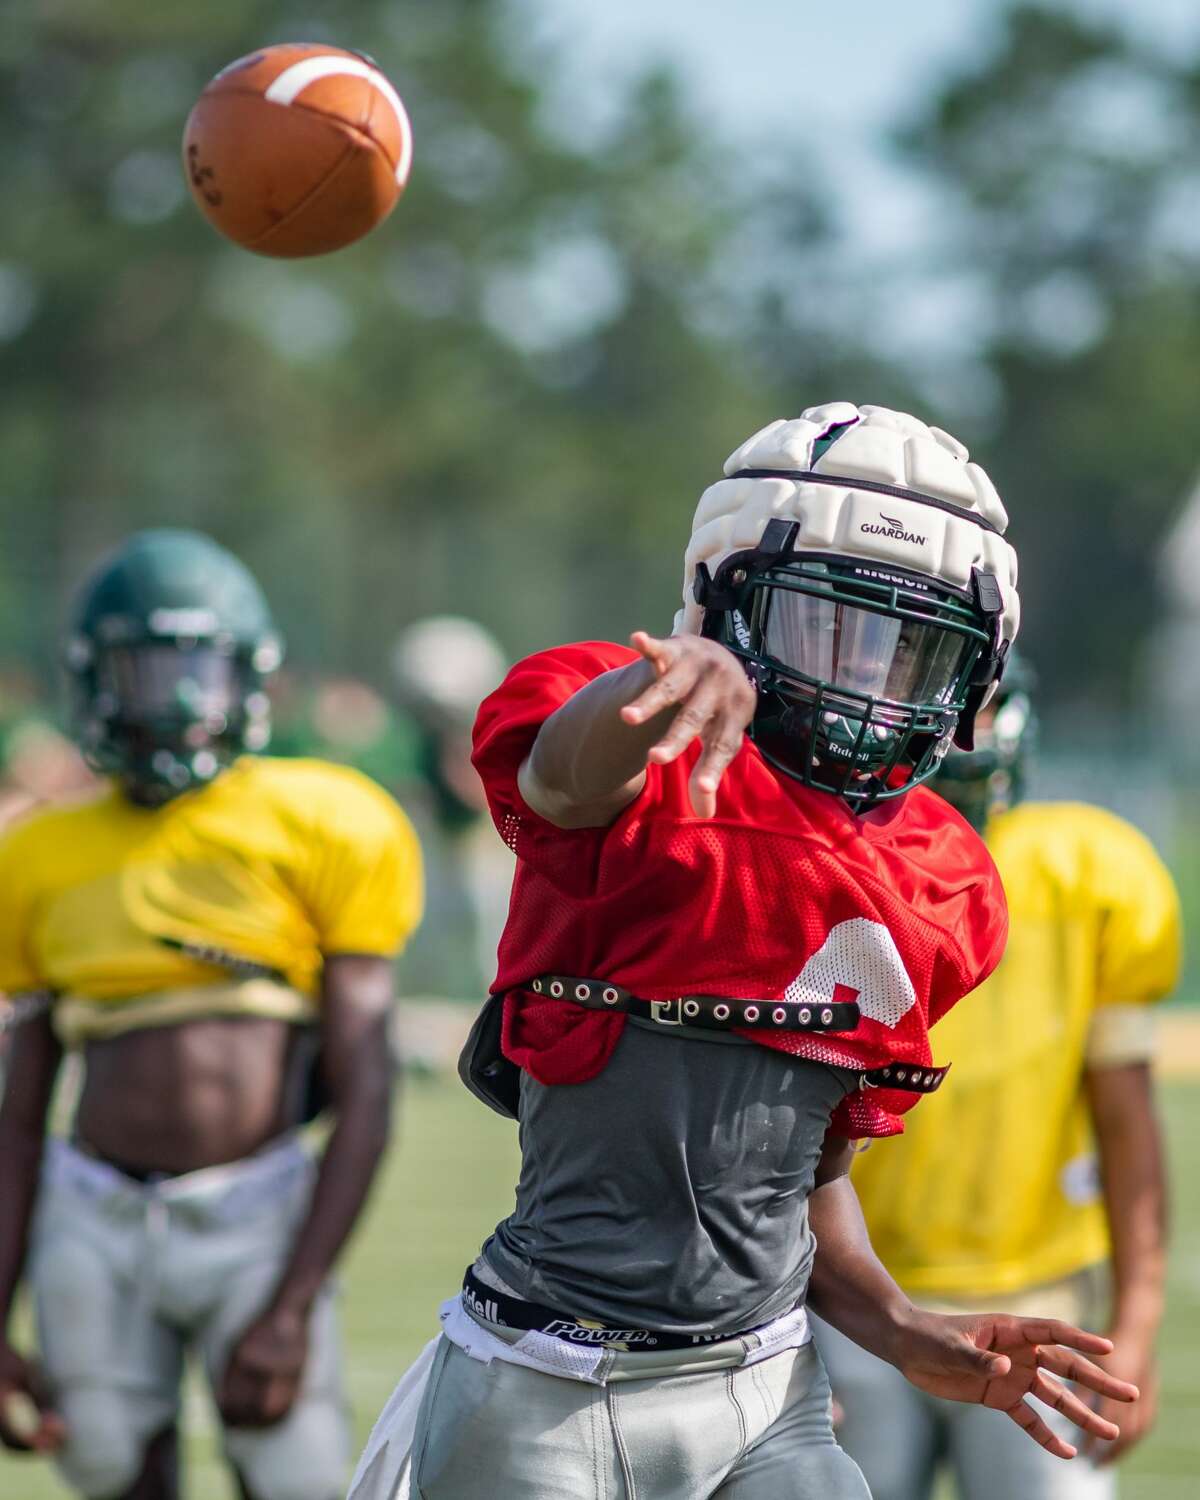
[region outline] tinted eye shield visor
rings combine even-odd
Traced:
[[[961,715],[967,710],[982,661],[992,661],[995,626],[971,591],[933,584],[921,575],[837,555],[793,553],[790,547],[795,528],[786,528],[787,537],[725,558],[714,580],[702,573],[696,593],[706,610],[704,629],[740,657],[759,692],[759,707],[750,732],[766,758],[793,775],[853,800],[867,801],[896,793],[937,768],[933,752],[947,746]]]
[[[213,733],[222,733],[237,710],[247,689],[245,667],[230,647],[203,642],[186,649],[168,642],[143,641],[135,645],[104,646],[97,651],[95,660],[96,708],[108,721],[134,726],[181,727],[202,722]]]

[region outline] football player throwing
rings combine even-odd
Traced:
[[[462,1294],[442,1307],[442,1334],[398,1389],[362,1459],[353,1498],[665,1500],[836,1500],[867,1495],[860,1472],[833,1439],[828,1381],[808,1330],[808,1305],[927,1391],[993,1407],[1057,1455],[1073,1453],[1026,1398],[1056,1406],[1088,1433],[1116,1435],[1062,1380],[1128,1401],[1136,1392],[1085,1359],[1110,1345],[1063,1322],[1005,1316],[940,1317],[915,1308],[873,1256],[847,1174],[854,1139],[897,1132],[902,1114],[940,1082],[927,1029],[991,970],[1003,950],[1007,916],[997,872],[976,834],[924,785],[953,741],[969,746],[975,716],[993,689],[1017,628],[1016,564],[998,494],[955,439],[899,412],[835,402],[765,428],[737,450],[697,508],[675,634],[549,649],[518,664],[478,713],[474,755],[496,824],[519,860],[494,993],[476,1026],[462,1066],[476,1092],[521,1120],[522,1167],[515,1207],[467,1270]]]

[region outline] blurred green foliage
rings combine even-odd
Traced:
[[[55,0],[6,19],[0,43],[0,171],[8,205],[0,225],[0,441],[6,545],[0,558],[0,655],[48,664],[61,596],[99,549],[135,525],[175,521],[207,528],[244,555],[265,581],[297,660],[381,677],[385,643],[400,625],[435,608],[464,607],[492,626],[515,652],[566,635],[669,626],[692,499],[736,440],[770,414],[744,347],[701,331],[707,277],[736,208],[735,165],[686,118],[669,78],[647,77],[601,152],[568,148],[541,129],[537,82],[554,60],[529,56],[509,10],[485,0],[324,4],[314,11],[270,0],[162,8]],[[326,39],[374,55],[407,100],[417,142],[414,178],[393,219],[360,246],[313,262],[268,262],[221,242],[188,202],[177,156],[184,118],[202,85],[223,64],[265,42]]]
[[[937,181],[947,216],[942,267],[972,269],[982,306],[983,357],[994,383],[998,422],[980,451],[1008,502],[1023,563],[1024,643],[1053,699],[1084,701],[1114,717],[1147,704],[1143,652],[1162,599],[1156,557],[1200,460],[1200,59],[1167,54],[1149,30],[1109,29],[1062,10],[1016,4],[1009,13],[998,51],[948,84],[917,116],[900,143],[909,161]]]
[[[908,405],[965,435],[1007,496],[1023,561],[1027,642],[1050,700],[1119,714],[1139,703],[1139,660],[1157,605],[1153,560],[1199,449],[1200,65],[1058,9],[1015,5],[986,52],[915,104],[897,150],[937,191],[926,279],[971,283],[980,334],[971,358],[986,399],[930,410],[920,370],[875,348],[868,308],[890,287],[856,283],[855,234],[811,164],[809,119],[754,160],[727,150],[664,74],[643,77],[593,144],[569,143],[544,123],[557,60],[527,36],[517,0],[238,0],[195,6],[46,0],[8,11],[0,37],[0,450],[5,547],[0,550],[0,665],[50,667],[62,596],[99,550],[134,525],[177,521],[210,529],[261,573],[299,663],[385,681],[386,644],[401,625],[435,608],[474,612],[517,654],[559,638],[669,626],[691,506],[733,445],[764,421],[834,395]],[[262,260],[221,242],[188,202],[177,155],[183,120],[202,85],[220,65],[262,44],[299,36],[371,52],[407,99],[417,138],[413,182],[392,219],[358,247],[307,263]]]
[[[993,388],[995,427],[976,448],[1008,501],[1022,563],[1023,647],[1039,669],[1043,716],[1059,763],[1051,791],[1115,806],[1156,837],[1179,879],[1187,925],[1200,907],[1200,830],[1193,791],[1200,764],[1200,587],[1186,585],[1200,558],[1173,556],[1170,588],[1163,548],[1200,465],[1200,57],[1167,51],[1147,26],[1112,29],[1080,19],[1078,10],[1016,5],[1009,10],[997,49],[919,108],[898,146],[937,185],[947,225],[939,266],[948,275],[968,267],[979,297],[983,364]],[[1200,999],[1200,946],[1190,941],[1182,997]]]

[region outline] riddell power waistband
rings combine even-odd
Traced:
[[[738,1332],[709,1335],[684,1335],[644,1329],[614,1327],[592,1319],[584,1319],[501,1293],[479,1280],[469,1268],[463,1280],[463,1300],[468,1309],[483,1321],[527,1332],[538,1332],[578,1346],[617,1349],[625,1352],[690,1350],[706,1345],[743,1337],[759,1330],[754,1328]]]

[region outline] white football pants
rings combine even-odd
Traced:
[[[134,1483],[149,1440],[176,1419],[185,1352],[196,1352],[212,1385],[221,1379],[233,1343],[269,1302],[311,1195],[315,1167],[297,1141],[289,1139],[246,1160],[144,1185],[61,1141],[48,1142],[31,1246],[29,1276],[35,1301],[41,1360],[69,1436],[56,1458],[67,1484],[84,1496],[105,1500]],[[308,1365],[301,1394],[289,1415],[272,1428],[225,1430],[225,1451],[258,1500],[334,1500],[341,1494],[349,1455],[349,1423],[341,1381],[337,1324],[332,1288],[324,1289],[312,1312]]]

